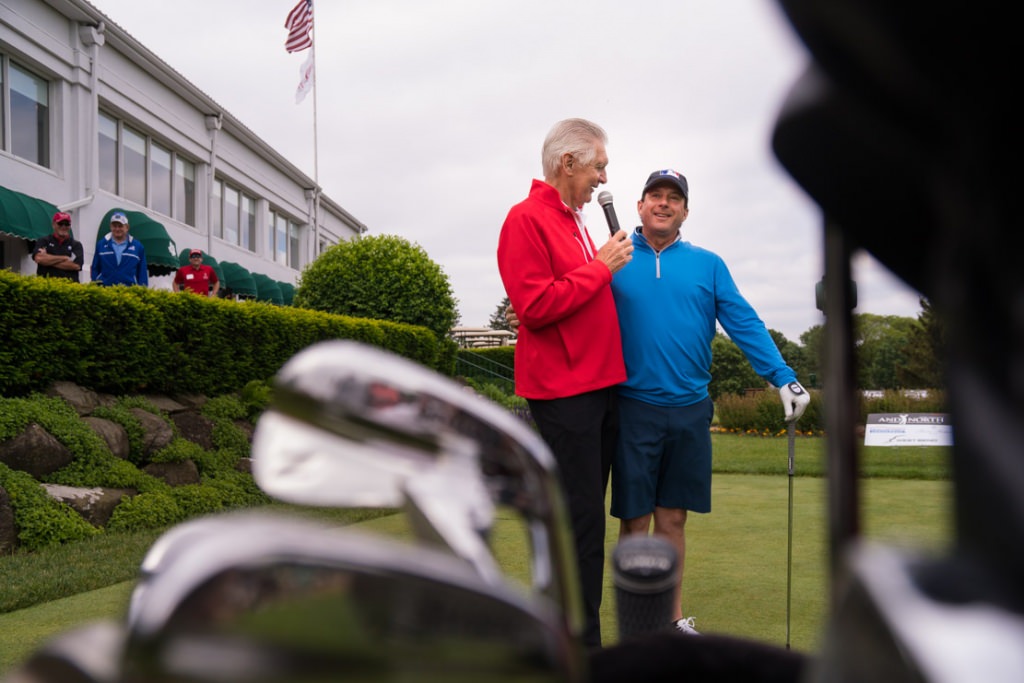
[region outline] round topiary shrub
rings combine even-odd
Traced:
[[[440,338],[446,337],[458,319],[457,303],[447,276],[422,248],[398,236],[384,235],[364,237],[340,243],[329,248],[303,271],[293,301],[294,306],[337,314],[417,325],[428,328]]]

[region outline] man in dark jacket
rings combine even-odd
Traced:
[[[83,249],[82,244],[71,236],[71,217],[68,213],[56,212],[52,220],[53,230],[52,234],[39,238],[33,247],[32,258],[37,264],[37,275],[45,277],[58,277],[79,282],[79,273],[84,263]]]

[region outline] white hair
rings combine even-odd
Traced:
[[[603,129],[595,123],[579,118],[571,118],[556,123],[549,132],[542,147],[542,163],[544,175],[549,178],[556,176],[561,165],[562,156],[567,153],[572,154],[580,163],[585,165],[593,162],[596,156],[595,142],[607,143],[607,135]]]

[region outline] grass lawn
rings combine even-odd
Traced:
[[[786,637],[786,581],[788,490],[786,439],[716,434],[712,514],[691,516],[687,526],[687,559],[684,575],[684,612],[695,617],[698,630],[742,636],[782,646]],[[0,675],[26,656],[43,641],[61,631],[98,619],[123,617],[137,566],[158,531],[108,535],[40,553],[0,557]],[[933,551],[943,550],[951,538],[952,504],[946,448],[863,448],[862,525],[865,536]],[[797,439],[794,509],[791,644],[795,650],[816,651],[827,614],[829,597],[824,478],[820,478],[825,440],[817,438]],[[493,534],[497,557],[512,577],[526,578],[523,530],[509,514],[500,514]],[[606,645],[616,641],[615,593],[608,577],[602,615]],[[359,522],[360,528],[401,535],[406,531],[401,516],[391,515]],[[328,516],[342,525],[374,515],[333,511]],[[618,533],[618,522],[610,517],[606,544],[609,558]]]

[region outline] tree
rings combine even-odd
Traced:
[[[905,354],[906,362],[896,372],[903,385],[908,388],[938,388],[944,386],[944,367],[946,355],[946,333],[943,319],[932,307],[928,299],[921,297],[920,302],[922,310],[917,319],[918,325],[911,329]]]
[[[447,276],[420,246],[394,235],[364,237],[339,243],[327,249],[303,271],[292,302],[294,306],[338,314],[412,324],[426,327],[443,338],[458,321],[457,303]]]
[[[711,343],[712,355],[712,363],[710,371],[712,376],[708,389],[712,400],[716,400],[719,396],[729,394],[742,395],[747,388],[761,388],[766,386],[766,381],[757,375],[738,346],[728,336],[717,332]]]
[[[903,389],[897,375],[897,370],[905,364],[905,354],[911,329],[918,324],[913,318],[889,315],[883,316],[867,313],[854,315],[854,329],[857,352],[857,384],[862,389]]]
[[[799,377],[805,377],[809,383],[807,386],[817,388],[822,386],[824,373],[823,368],[824,360],[823,355],[825,344],[825,333],[824,326],[819,324],[813,326],[799,336],[803,351],[803,368],[797,371]]]
[[[500,330],[513,331],[505,316],[505,311],[510,305],[509,297],[506,295],[498,305],[495,311],[490,317],[488,327],[493,330]]]
[[[798,344],[787,339],[783,333],[769,328],[768,331],[780,352],[787,365],[794,370],[797,375],[798,381],[809,386],[809,374],[807,370],[807,364],[804,349]]]

